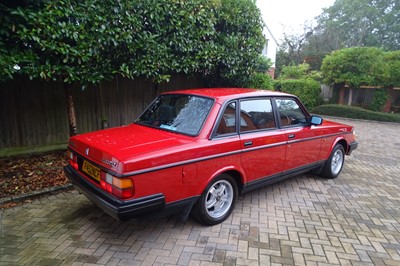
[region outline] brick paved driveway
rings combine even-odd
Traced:
[[[329,265],[337,264],[348,265],[400,265],[400,176],[400,125],[359,121],[338,120],[355,125],[360,146],[347,161],[341,176],[334,180],[325,180],[309,175],[304,175],[257,190],[240,197],[233,215],[221,225],[205,227],[190,219],[184,224],[177,222],[175,218],[155,220],[134,220],[122,223],[114,220],[101,212],[84,197],[74,191],[46,197],[13,209],[1,211],[1,242],[0,265],[154,265]]]

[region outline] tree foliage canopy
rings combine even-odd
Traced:
[[[293,63],[298,64],[305,62],[309,63],[313,69],[317,70],[321,66],[322,60],[325,56],[333,51],[345,48],[356,47],[376,47],[388,51],[400,50],[400,2],[397,0],[337,0],[331,7],[324,9],[321,15],[316,18],[317,26],[304,25],[304,32],[293,35],[285,36],[283,43],[277,55],[277,68]]]
[[[260,55],[265,43],[265,39],[262,33],[263,23],[260,11],[257,7],[254,0],[221,0],[221,3],[217,9],[215,15],[217,19],[215,27],[216,31],[215,40],[218,52],[214,67],[210,73],[211,85],[219,86],[224,85],[244,86],[248,81],[248,77],[255,72],[260,65]]]
[[[379,47],[388,50],[400,50],[400,2],[397,0],[338,0],[330,7],[324,10],[323,14],[318,18],[318,28],[321,34],[328,34],[332,40],[336,42],[337,48],[351,47],[356,46],[364,46]]]
[[[389,86],[400,86],[400,50],[396,51],[385,52],[384,56],[384,60],[386,64],[387,70],[387,74],[389,78],[387,82],[388,87]]]
[[[167,80],[170,75],[177,73],[191,74],[198,73],[211,76],[216,80],[236,80],[241,76],[253,73],[264,43],[261,15],[253,0],[132,0],[124,1],[106,0],[102,1],[90,0],[26,0],[10,5],[0,4],[0,65],[1,69],[0,80],[12,78],[16,75],[23,74],[32,78],[57,79],[67,83],[77,82],[82,83],[96,83],[118,74],[131,78],[142,76],[158,81]]]
[[[386,52],[381,49],[373,47],[353,47],[336,51],[325,57],[322,64],[321,71],[327,83],[345,83],[351,86],[358,87],[364,85],[387,86],[399,86],[400,84],[399,74],[400,60],[400,51],[390,52]]]

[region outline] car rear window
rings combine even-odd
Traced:
[[[198,96],[190,95],[165,94],[158,97],[146,110],[138,119],[136,123],[175,132],[194,136],[198,135],[209,113],[214,102],[213,99]]]

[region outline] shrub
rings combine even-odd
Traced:
[[[261,73],[265,73],[270,69],[273,64],[270,58],[268,58],[262,55],[259,55],[257,62],[255,64],[255,72]]]
[[[353,47],[335,51],[325,57],[322,62],[321,71],[324,77],[324,81],[326,84],[337,83],[344,83],[354,87],[358,87],[362,85],[382,85],[383,79],[387,77],[385,62],[383,57],[384,53],[381,49],[373,47]]]
[[[312,113],[323,115],[342,117],[368,120],[388,122],[393,122],[400,123],[400,114],[394,114],[377,112],[357,107],[333,104],[329,104],[327,105],[322,105],[312,109]]]
[[[389,96],[387,90],[383,89],[378,89],[374,91],[374,93],[373,98],[371,103],[370,108],[372,111],[378,111],[376,112],[382,111],[383,108]]]
[[[305,64],[295,65],[291,65],[283,66],[281,72],[280,79],[301,79],[306,77],[308,73],[310,68],[308,64],[304,63]]]
[[[321,91],[320,84],[316,81],[310,78],[302,78],[304,79],[292,80],[279,80],[274,82],[275,91],[276,90],[296,95],[308,109],[312,109],[317,106],[321,103],[321,95],[320,97]]]
[[[252,88],[260,89],[271,90],[273,89],[273,81],[271,77],[269,75],[261,73],[254,73],[250,78],[247,87]]]
[[[321,73],[318,71],[312,71],[309,64],[305,63],[302,63],[304,64],[283,66],[280,74],[279,79],[301,79],[310,78],[317,81],[321,81],[322,79]]]

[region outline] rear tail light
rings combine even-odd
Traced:
[[[131,179],[127,178],[118,178],[108,173],[102,173],[100,182],[101,188],[114,195],[120,198],[124,199],[133,197],[134,193],[134,189],[133,182]]]
[[[124,199],[131,198],[134,194],[134,190],[133,181],[128,178],[118,178],[108,173],[101,171],[100,180],[100,185],[102,189],[114,195],[119,198]],[[76,155],[71,151],[67,151],[67,156],[70,164],[74,169],[79,170],[78,163],[78,159]]]
[[[69,162],[69,163],[74,169],[78,170],[78,166],[77,157],[72,151],[67,151],[67,155]]]

